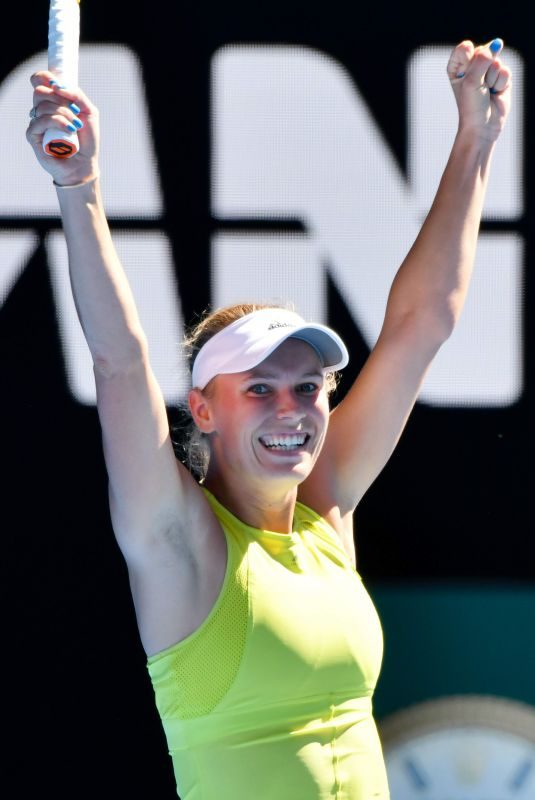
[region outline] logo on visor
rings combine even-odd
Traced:
[[[278,328],[291,327],[295,327],[295,326],[288,322],[284,323],[285,322],[273,322],[268,325],[268,330],[270,330]]]

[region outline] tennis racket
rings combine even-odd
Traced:
[[[48,58],[48,70],[53,73],[59,84],[72,89],[78,86],[78,66],[80,27],[80,13],[79,0],[50,0],[49,17]],[[49,155],[61,158],[69,158],[75,155],[79,150],[79,143],[77,133],[59,129],[50,129],[45,132],[43,140],[43,149]]]

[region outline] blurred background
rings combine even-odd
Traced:
[[[82,0],[80,84],[100,108],[102,119],[102,185],[110,223],[137,300],[173,425],[187,382],[179,344],[184,331],[206,307],[242,300],[292,300],[303,315],[331,324],[349,344],[352,358],[337,392],[339,401],[357,374],[379,333],[389,284],[424,220],[453,140],[457,117],[445,71],[449,51],[465,37],[481,44],[499,35],[505,42],[503,58],[514,70],[514,108],[494,159],[471,294],[458,329],[439,354],[396,452],[355,513],[358,568],[382,618],[385,640],[383,669],[374,700],[378,723],[425,701],[476,694],[535,706],[535,572],[533,564],[533,470],[534,330],[533,231],[529,219],[535,188],[531,155],[533,47],[524,11],[514,3],[471,4],[458,8],[333,2],[325,4],[272,0],[268,3],[162,2],[156,7]],[[0,321],[2,429],[2,586],[6,633],[2,706],[9,738],[3,771],[21,798],[50,790],[56,798],[101,796],[174,798],[175,784],[136,629],[126,571],[110,527],[105,474],[89,356],[72,305],[56,198],[49,177],[40,170],[24,137],[32,101],[29,75],[46,66],[48,3],[9,8],[0,61],[0,107],[3,143],[0,152]],[[444,798],[408,769],[408,788],[393,791],[393,798]],[[535,778],[528,767],[513,796],[535,798]],[[480,798],[471,770],[471,788],[447,797]],[[527,746],[518,764],[535,762],[535,749]]]

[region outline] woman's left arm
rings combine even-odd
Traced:
[[[464,304],[474,261],[483,203],[493,150],[505,122],[510,104],[511,74],[497,56],[501,49],[501,39],[477,48],[469,41],[462,42],[453,50],[448,63],[448,73],[459,110],[459,126],[449,159],[432,206],[417,238],[395,277],[389,294],[383,327],[375,346],[351,389],[332,413],[326,441],[313,473],[299,491],[302,496],[314,495],[318,506],[318,491],[322,496],[322,511],[335,508],[342,517],[353,511],[363,495],[383,468],[397,443],[414,404],[427,369],[439,348],[452,332]]]

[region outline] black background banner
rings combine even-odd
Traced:
[[[355,527],[359,569],[371,591],[383,585],[461,581],[490,585],[533,585],[532,551],[534,326],[532,261],[533,237],[529,217],[535,192],[531,154],[533,46],[532,31],[519,7],[485,3],[459,7],[391,5],[365,6],[354,3],[170,3],[143,6],[88,0],[82,4],[82,42],[124,44],[135,52],[141,62],[163,197],[162,218],[144,222],[115,218],[113,229],[163,230],[169,238],[180,290],[178,301],[186,324],[210,303],[210,241],[225,226],[211,214],[210,66],[214,53],[227,44],[299,44],[331,55],[353,77],[402,172],[407,170],[407,61],[416,49],[430,45],[449,45],[468,37],[479,43],[499,36],[520,54],[525,69],[523,129],[525,143],[522,214],[512,227],[524,241],[522,301],[523,388],[518,400],[504,407],[452,406],[445,408],[418,403],[394,455],[357,510]],[[107,505],[107,488],[96,409],[77,402],[68,389],[44,241],[47,233],[58,228],[58,220],[6,213],[0,221],[0,231],[35,231],[41,243],[0,307],[3,445],[2,525],[4,545],[2,585],[6,621],[4,693],[9,723],[9,769],[21,788],[16,797],[32,796],[37,787],[50,789],[57,796],[175,797],[173,780],[135,626],[125,567],[112,535]],[[48,5],[42,2],[10,9],[0,59],[2,82],[18,65],[46,47]],[[343,396],[369,351],[333,281],[327,281],[328,319],[350,345],[353,360],[344,374],[338,396]],[[31,88],[19,103],[31,108]],[[35,180],[43,180],[36,163]]]

